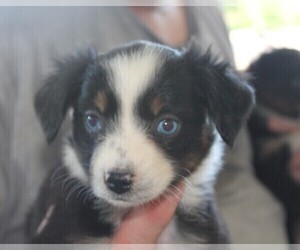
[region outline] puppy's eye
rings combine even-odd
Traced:
[[[162,135],[167,136],[172,136],[176,135],[179,131],[180,127],[180,125],[179,121],[176,120],[171,118],[164,118],[158,122],[157,128],[157,132]]]
[[[87,113],[85,116],[85,126],[87,130],[91,133],[97,133],[103,130],[103,125],[102,121],[98,115],[94,113]]]

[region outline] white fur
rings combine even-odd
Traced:
[[[196,171],[190,176],[186,182],[186,188],[183,196],[181,205],[182,205],[184,209],[188,209],[193,208],[198,206],[202,198],[209,194],[210,198],[213,192],[213,188],[215,181],[215,179],[222,166],[222,158],[224,150],[224,144],[218,132],[215,131],[215,135],[216,137],[214,142],[206,158],[202,161],[201,165],[197,167]],[[200,190],[199,185],[201,185],[201,189]],[[198,188],[195,187],[198,185]]]
[[[88,182],[87,181],[87,176],[83,169],[82,165],[81,164],[73,147],[67,142],[64,144],[63,151],[63,160],[64,164],[72,177],[78,178],[80,180],[84,183]]]
[[[290,134],[285,137],[284,137],[286,141],[290,146],[292,150],[293,154],[294,153],[298,150],[300,149],[300,133],[293,133],[295,134]]]
[[[300,149],[300,133],[292,133],[284,136],[279,137],[278,139],[274,139],[267,143],[267,150],[272,149],[270,150],[275,150],[281,146],[282,144],[286,143],[290,146],[293,153],[298,150]],[[261,104],[258,106],[258,110],[263,114],[267,116],[272,116],[277,117],[283,120],[289,120],[294,123],[296,122],[300,123],[299,119],[291,119],[280,114]]]
[[[179,243],[177,242],[182,242],[182,238],[180,233],[178,231],[176,222],[173,218],[171,221],[166,227],[159,237],[157,241],[157,244],[167,244],[171,242],[174,244]]]
[[[142,124],[136,117],[135,111],[135,106],[138,99],[144,92],[152,81],[164,60],[158,49],[146,49],[135,53],[130,56],[118,55],[106,63],[109,72],[111,72],[110,79],[110,84],[116,95],[120,103],[120,113],[119,124],[115,124],[115,130],[112,134],[107,134],[105,139],[99,148],[95,149],[91,164],[92,182],[92,186],[96,196],[101,197],[113,204],[119,206],[135,206],[156,198],[167,188],[174,176],[172,164],[157,147],[154,142],[148,139]],[[106,188],[104,181],[104,175],[109,171],[116,169],[125,169],[130,167],[134,174],[134,184],[132,190],[122,195],[122,199],[126,199],[126,202],[120,200],[116,200],[116,195]]]
[[[141,95],[147,88],[155,76],[156,71],[159,70],[164,60],[164,59],[159,49],[153,48],[144,49],[133,54],[129,56],[120,54],[109,61],[106,64],[112,73],[110,83],[111,88],[115,90],[121,102],[121,111],[123,120],[123,125],[131,125],[132,120],[134,119],[133,114],[133,107],[137,100]]]
[[[80,180],[84,183],[87,183],[88,178],[87,177],[86,173],[85,173],[76,153],[73,147],[72,147],[67,139],[65,139],[65,143],[63,144],[62,157],[64,165],[67,169],[72,177],[74,177]],[[73,120],[74,111],[73,109],[69,109],[67,116],[68,114],[69,119]]]
[[[290,146],[292,153],[294,153],[298,150],[300,149],[300,133],[291,133],[293,134],[288,134],[271,140],[265,143],[265,147],[264,151],[266,154],[270,154],[272,152],[276,152],[282,145],[286,144]]]
[[[145,130],[134,112],[138,98],[145,92],[163,63],[164,59],[159,49],[155,48],[138,51],[129,56],[120,54],[106,62],[105,66],[110,74],[110,86],[114,90],[120,104],[120,116],[118,124],[114,124],[114,132],[107,134],[104,140],[99,147],[95,149],[92,157],[91,168],[91,185],[96,196],[103,198],[113,205],[122,206],[135,206],[154,199],[164,192],[174,177],[174,173],[172,164],[160,150],[155,143],[147,138]],[[215,177],[220,168],[223,149],[220,136],[215,131],[216,139],[207,157],[187,181],[187,186],[182,201],[182,206],[186,209],[199,205],[200,200],[208,192],[212,192]],[[125,169],[130,167],[134,174],[134,184],[132,190],[122,195],[123,200],[117,199],[121,197],[108,190],[104,182],[104,177],[108,171],[116,169]],[[86,182],[87,176],[83,169],[73,148],[67,144],[64,148],[64,162],[72,176]],[[205,187],[202,191],[194,187],[199,183]]]
[[[216,138],[213,144],[207,157],[203,160],[201,164],[194,173],[190,176],[186,182],[186,187],[180,205],[180,209],[182,209],[188,213],[193,209],[201,209],[200,205],[206,197],[210,198],[213,194],[213,188],[215,181],[215,179],[222,166],[222,158],[224,150],[224,144],[220,136],[216,130],[215,133]],[[191,241],[183,238],[182,235],[178,230],[178,226],[176,224],[176,220],[172,218],[172,220],[162,233],[157,242],[161,244],[166,243],[187,243]],[[200,238],[194,242],[201,242]],[[201,184],[202,188],[195,186]]]

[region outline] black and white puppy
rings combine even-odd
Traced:
[[[131,208],[151,202],[163,194],[180,180],[184,180],[187,185],[180,205],[173,220],[160,237],[159,243],[224,243],[229,242],[214,204],[213,186],[215,178],[220,168],[223,149],[222,138],[228,145],[232,144],[237,133],[249,113],[254,101],[254,96],[251,88],[225,64],[216,63],[208,53],[201,54],[196,48],[180,51],[164,46],[147,42],[136,42],[101,55],[89,53],[71,57],[60,63],[56,73],[50,77],[35,97],[35,108],[49,143],[54,139],[68,110],[73,109],[72,119],[73,123],[72,131],[63,147],[62,168],[58,168],[47,180],[34,207],[29,220],[29,237],[32,242],[47,243],[96,242],[107,242],[118,226],[124,214]]]
[[[256,175],[272,192],[282,203],[286,210],[288,235],[291,243],[299,243],[299,237],[296,232],[300,227],[300,188],[299,179],[294,176],[293,172],[289,170],[289,165],[294,153],[300,149],[300,132],[274,129],[270,124],[271,119],[275,118],[280,121],[287,122],[294,124],[300,129],[300,51],[283,48],[281,49],[275,49],[269,52],[264,53],[250,65],[248,71],[254,78],[252,82],[256,91],[257,101],[257,105],[249,120],[249,128],[254,150],[253,159]]]

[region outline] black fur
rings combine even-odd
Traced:
[[[131,55],[150,46],[160,50],[166,61],[153,78],[149,88],[137,101],[135,115],[147,132],[148,139],[154,142],[174,164],[175,171],[184,176],[192,174],[207,155],[215,140],[214,128],[216,128],[225,142],[231,145],[239,129],[247,117],[254,102],[253,91],[243,80],[234,73],[228,65],[217,63],[211,58],[210,53],[201,54],[193,47],[182,53],[160,45],[140,43],[135,43],[115,50],[105,55],[96,55],[92,53],[70,58],[59,64],[57,72],[47,80],[45,85],[37,94],[35,100],[35,107],[49,142],[54,139],[67,111],[72,106],[74,110],[73,132],[69,140],[69,146],[73,148],[86,173],[89,174],[89,168],[94,149],[101,146],[106,134],[113,132],[122,111],[119,101],[109,83],[111,74],[105,67],[104,62],[120,54]],[[33,242],[65,243],[76,242],[93,237],[111,236],[115,226],[113,222],[101,219],[108,213],[113,213],[115,208],[107,204],[108,209],[94,208],[101,200],[92,195],[86,200],[80,196],[81,188],[87,189],[89,193],[93,193],[88,183],[83,184],[76,180],[70,183],[67,189],[64,189],[64,180],[53,184],[48,178],[37,202],[31,218],[38,218],[29,220],[31,230],[29,236]],[[221,228],[221,224],[212,197],[207,198],[205,204],[199,204],[199,211],[193,211],[192,215],[178,209],[176,216],[183,234],[191,231],[194,226],[198,228],[194,233],[201,234],[199,243],[227,243],[226,233]],[[155,126],[160,117],[166,115],[174,115],[180,120],[181,128],[176,137],[167,138],[157,134]],[[86,131],[84,120],[86,110],[96,112],[104,122],[103,139],[100,134],[93,136]],[[47,209],[53,203],[56,207],[54,217],[41,234],[35,235],[36,230]],[[153,97],[158,97],[164,104],[159,114],[154,114],[150,107]],[[106,109],[102,112],[95,103],[98,92],[104,93],[106,97],[105,101]],[[189,217],[196,218],[198,222],[190,222]]]
[[[259,180],[271,190],[275,197],[279,199],[285,207],[287,228],[289,237],[291,243],[296,243],[295,233],[295,229],[300,223],[300,185],[294,182],[291,177],[288,170],[288,164],[292,154],[291,148],[288,142],[279,143],[277,142],[287,134],[271,131],[267,123],[269,116],[262,112],[262,105],[283,117],[291,119],[299,119],[300,115],[300,52],[295,50],[287,49],[278,49],[262,55],[255,61],[250,66],[248,70],[253,76],[253,85],[256,89],[258,106],[255,109],[249,121],[249,127],[253,145],[254,153],[253,161],[256,174]],[[278,147],[276,149],[266,154],[266,147],[271,144]]]
[[[36,203],[31,211],[28,219],[27,232],[30,237],[29,243],[47,243],[51,244],[56,243],[70,243],[83,241],[91,238],[111,236],[113,229],[113,225],[107,222],[98,220],[99,214],[99,210],[95,206],[95,198],[85,195],[92,190],[90,190],[78,180],[73,178],[66,178],[68,174],[65,168],[59,168],[50,173],[49,177],[46,179]],[[47,211],[53,204],[55,206],[50,221],[47,225],[47,229],[43,230],[41,234],[37,235],[36,231]]]
[[[188,50],[184,57],[188,64],[188,68],[191,75],[194,75],[194,82],[198,82],[195,85],[199,100],[205,108],[206,107],[209,115],[215,124],[222,138],[227,144],[232,145],[235,137],[242,125],[249,116],[254,99],[254,95],[252,89],[247,85],[245,80],[236,73],[230,66],[223,63],[217,63],[209,51],[202,55],[196,52],[195,48]]]
[[[74,103],[77,98],[82,84],[84,80],[85,72],[87,68],[93,61],[95,56],[94,52],[91,50],[87,53],[81,53],[75,56],[70,57],[63,61],[57,62],[57,72],[48,78],[44,86],[38,93],[35,98],[34,104],[36,112],[40,120],[47,137],[47,142],[51,143],[57,134],[61,124],[67,111]]]

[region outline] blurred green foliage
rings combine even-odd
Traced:
[[[276,29],[285,26],[300,26],[300,0],[223,0],[222,2],[225,16],[229,29],[238,29],[247,28],[251,27],[257,29]]]

